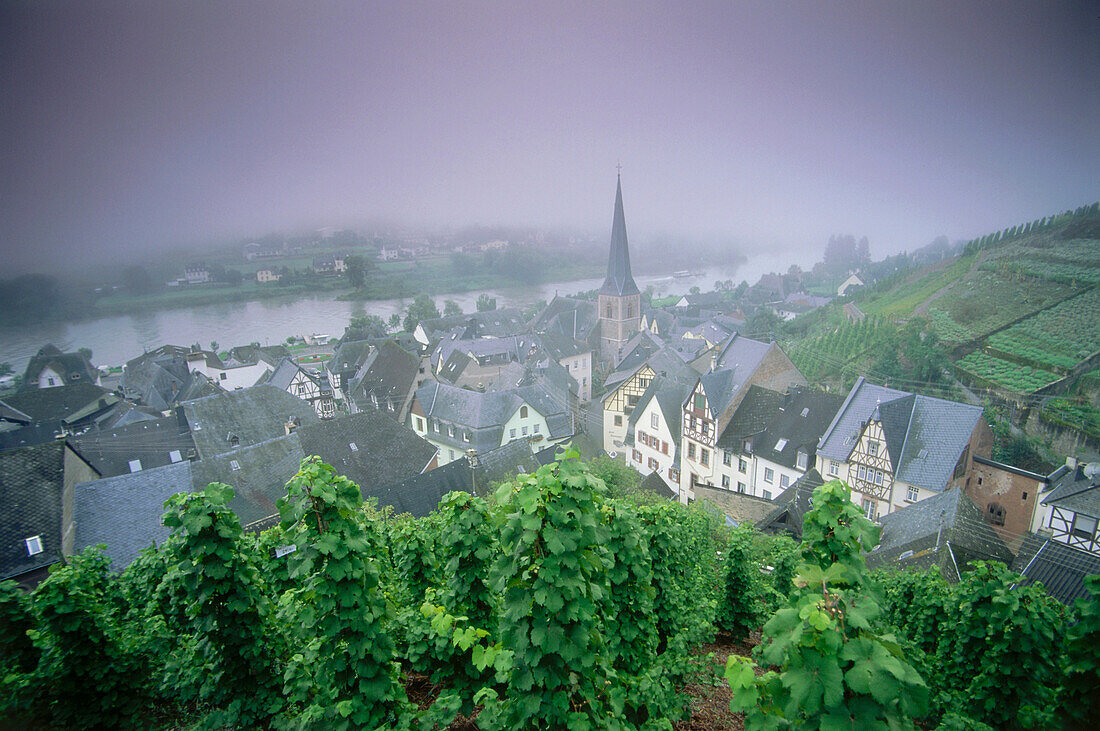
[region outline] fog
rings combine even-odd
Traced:
[[[17,2],[0,4],[0,250],[9,274],[108,259],[114,256],[323,226],[360,227],[380,219],[415,228],[480,223],[608,231],[619,161],[632,244],[676,236],[717,239],[744,253],[787,251],[811,264],[834,232],[868,236],[874,256],[925,245],[938,235],[967,238],[1100,199],[1100,21],[1092,3],[570,3],[143,2]]]

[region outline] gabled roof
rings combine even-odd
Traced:
[[[400,481],[423,472],[435,455],[436,448],[413,432],[373,408],[360,413],[322,421],[300,427],[297,432],[305,455],[319,455],[324,462],[333,466],[337,472],[349,478],[365,491]]]
[[[775,420],[784,399],[783,394],[754,384],[750,386],[741,402],[717,441],[717,447],[738,453],[742,452],[742,439],[763,432],[771,422]],[[754,442],[754,452],[758,445],[763,446],[761,442]]]
[[[111,559],[113,570],[120,571],[131,563],[141,550],[155,543],[159,544],[171,535],[171,530],[163,525],[164,504],[172,495],[194,491],[190,463],[186,460],[178,463],[77,484],[74,490],[75,551],[79,552],[87,547],[102,543],[108,545],[104,555]]]
[[[1012,562],[1012,553],[984,518],[982,512],[961,489],[950,489],[881,517],[882,533],[878,547],[866,556],[868,567],[891,565],[898,568],[909,567],[925,568],[937,564],[949,580],[958,580],[959,574],[974,560],[996,560],[1007,564]]]
[[[735,331],[721,348],[718,355],[715,370],[730,369],[740,374],[739,378],[742,383],[761,363],[773,344],[744,337]]]
[[[151,420],[144,420],[125,426],[112,429],[92,429],[78,436],[72,438],[72,442],[81,455],[105,478],[131,473],[130,464],[132,460],[140,460],[141,471],[187,460],[195,447],[187,421],[178,412],[177,415]]]
[[[812,509],[812,492],[825,482],[817,469],[811,469],[773,500],[775,507],[763,518],[756,523],[756,527],[760,530],[773,533],[787,533],[798,539],[801,538],[804,515]]]
[[[840,396],[810,389],[798,387],[781,397],[781,404],[766,427],[753,444],[753,451],[756,456],[774,463],[797,469],[797,455],[801,451],[811,458],[815,455],[818,441],[821,435],[834,416],[842,401]]]
[[[556,295],[529,325],[532,332],[543,333],[554,331],[578,341],[586,341],[598,321],[597,306],[595,302]]]
[[[1011,569],[1024,577],[1023,586],[1039,581],[1051,596],[1064,604],[1072,606],[1077,599],[1088,596],[1083,580],[1088,576],[1100,574],[1100,556],[1073,547],[1045,536],[1040,536],[1029,532],[1025,536]]]
[[[364,496],[377,499],[379,507],[392,506],[396,513],[408,513],[415,517],[424,517],[436,509],[441,499],[447,494],[455,491],[474,492],[473,473],[466,458],[460,458],[440,467],[412,477],[398,483],[366,491]]]
[[[291,352],[285,345],[279,344],[268,346],[250,345],[232,347],[229,351],[229,356],[224,365],[230,367],[245,365],[252,365],[262,362],[275,367],[283,358],[291,357]]]
[[[1100,468],[1095,468],[1091,465],[1078,464],[1076,469],[1057,470],[1049,491],[1044,494],[1041,504],[1054,506],[1100,519]]]
[[[855,447],[864,424],[874,413],[879,404],[910,395],[905,392],[880,386],[866,382],[863,377],[859,377],[819,442],[818,454],[837,461],[846,461]]]
[[[369,402],[373,405],[372,394],[378,401],[378,407],[383,408],[385,404],[392,401],[395,405],[395,411],[399,410],[417,379],[420,361],[419,356],[409,352],[392,340],[386,340],[372,351],[353,378],[350,392],[352,398],[361,409]]]
[[[119,401],[119,396],[89,382],[82,382],[77,384],[40,389],[35,388],[10,395],[0,399],[0,404],[27,416],[32,421],[70,420],[85,412],[102,411]]]
[[[295,378],[300,375],[320,386],[321,382],[321,375],[303,367],[293,358],[284,358],[270,375],[263,379],[262,384],[272,386],[287,392]]]
[[[505,308],[493,310],[476,312],[423,320],[419,324],[429,338],[444,332],[459,328],[464,328],[463,337],[471,339],[476,338],[498,338],[521,334],[527,327],[520,308]]]
[[[329,371],[333,373],[354,373],[358,371],[371,353],[371,344],[366,340],[355,340],[340,343],[336,348],[333,355],[326,365]]]
[[[200,456],[204,459],[234,450],[230,438],[236,436],[239,448],[257,444],[286,434],[285,425],[293,417],[303,425],[315,423],[320,419],[310,404],[274,386],[260,385],[185,402],[182,405]]]
[[[541,464],[532,452],[529,438],[521,438],[509,442],[492,450],[477,455],[476,479],[479,486],[484,487],[489,483],[510,480],[520,473],[533,474]]]
[[[953,471],[983,413],[981,407],[918,395],[913,400],[909,423],[895,476],[906,483],[935,490],[940,489],[950,480]],[[890,409],[891,403],[880,406],[880,411]]]
[[[301,460],[305,455],[297,434],[293,433],[234,450],[230,453],[203,459],[191,465],[193,490],[202,490],[210,482],[222,482],[235,488],[235,496],[229,505],[244,526],[278,514],[276,501],[286,495],[286,483],[298,472]]]
[[[621,177],[618,177],[607,273],[605,280],[599,292],[606,295],[623,296],[638,294],[639,290],[632,276],[630,262],[621,189]]]
[[[60,440],[48,443],[0,453],[0,566],[0,580],[21,575],[60,561],[62,549],[62,495],[64,487],[66,444]],[[35,536],[40,536],[42,551],[30,556],[25,540]]]
[[[654,471],[641,480],[637,489],[655,494],[660,497],[671,501],[677,499],[677,494],[665,481],[658,472]]]
[[[93,385],[98,378],[97,369],[92,365],[88,358],[79,352],[69,353],[63,353],[55,346],[50,343],[41,348],[29,361],[24,374],[24,380],[20,390],[36,389],[38,385],[38,378],[42,371],[48,367],[53,369],[63,380],[63,384],[87,383]]]
[[[673,437],[673,448],[678,451],[680,442],[682,414],[682,405],[690,393],[694,384],[694,380],[682,377],[669,377],[655,376],[641,397],[628,418],[627,444],[633,444],[637,423],[651,402],[655,400],[663,416],[664,421]],[[648,428],[647,424],[642,428]]]

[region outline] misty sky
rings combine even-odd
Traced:
[[[0,238],[6,275],[121,249],[174,246],[331,225],[355,226],[377,217],[411,225],[495,223],[610,230],[616,161],[620,161],[631,244],[655,233],[720,238],[743,250],[814,247],[804,263],[817,259],[830,233],[868,235],[874,256],[926,244],[938,234],[966,238],[1100,199],[1100,12],[1096,3],[1000,2],[737,3],[483,2],[34,2],[0,2]]]

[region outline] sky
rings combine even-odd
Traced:
[[[0,251],[7,274],[218,241],[327,226],[358,227],[378,218],[413,227],[507,224],[609,232],[619,162],[632,248],[652,236],[716,239],[743,253],[789,251],[811,265],[832,233],[867,235],[874,256],[917,248],[941,234],[962,240],[1100,199],[1100,8],[1094,3],[1024,2],[475,2],[72,2],[0,0]]]

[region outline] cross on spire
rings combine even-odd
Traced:
[[[622,166],[620,161],[617,161],[617,165],[616,166],[618,173],[618,174],[621,178],[621,174]]]

